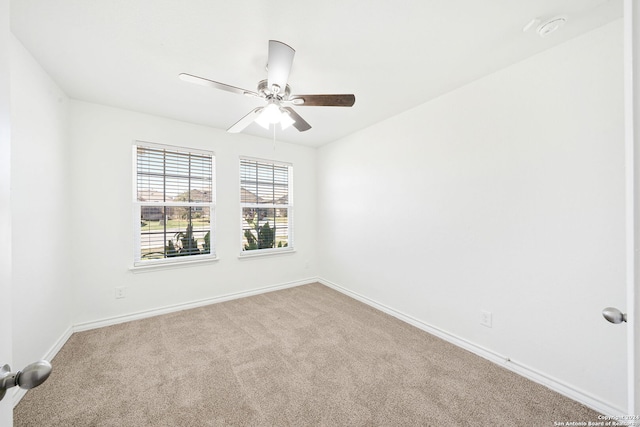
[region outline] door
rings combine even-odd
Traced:
[[[627,310],[627,332],[628,342],[627,347],[628,369],[628,415],[640,416],[640,4],[633,0],[625,0],[624,5],[625,87],[625,131],[627,164],[628,168],[627,178],[628,228],[627,237],[629,241],[627,248],[628,275],[627,284],[627,307],[622,309]]]
[[[11,290],[11,222],[10,199],[10,116],[9,100],[10,96],[9,49],[10,27],[9,14],[9,0],[0,0],[0,365],[11,364],[12,348],[12,342],[11,309],[12,305]],[[8,393],[6,397],[0,402],[0,426],[12,426],[12,393]]]

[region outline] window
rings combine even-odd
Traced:
[[[136,242],[135,265],[176,262],[196,259],[193,257],[215,257],[213,242],[215,211],[214,178],[214,153],[145,143],[134,146],[135,158],[135,172]]]
[[[260,251],[269,252],[293,250],[292,222],[293,212],[292,189],[292,166],[288,164],[271,162],[272,161],[243,158],[240,161],[240,178],[242,229],[242,253],[246,255],[250,251]]]

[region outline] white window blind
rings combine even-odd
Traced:
[[[272,251],[291,250],[293,246],[292,220],[293,214],[292,187],[292,165],[278,163],[269,161],[243,158],[240,162],[240,182],[242,226],[242,252],[253,251]]]
[[[213,229],[215,208],[214,185],[214,158],[213,153],[164,146],[139,144],[135,146],[135,173],[136,239],[136,264],[169,261],[176,262],[184,260],[186,256],[213,256],[215,252],[213,246]]]

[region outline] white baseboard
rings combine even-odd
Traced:
[[[113,325],[160,315],[204,306],[217,303],[266,293],[298,286],[319,281],[317,277],[310,278],[263,287],[251,290],[228,294],[220,296],[184,303],[172,305],[154,309],[137,312],[125,315],[112,317],[94,321],[80,323],[73,326],[73,332],[79,332]]]
[[[71,336],[73,332],[73,327],[68,327],[47,352],[42,359],[49,361],[53,359],[68,340]],[[12,402],[13,400],[13,407],[15,408],[23,397],[25,396],[28,390],[23,389],[16,386],[13,391]]]
[[[535,369],[519,363],[495,352],[473,343],[401,312],[323,278],[319,278],[317,281],[337,291],[355,299],[446,341],[471,352],[535,382],[543,385],[552,390],[593,409],[598,412],[608,416],[620,416],[627,412],[623,409],[615,407],[587,393]]]

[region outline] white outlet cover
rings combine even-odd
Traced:
[[[482,309],[481,313],[481,317],[480,321],[481,325],[491,328],[492,326],[492,313],[488,311]]]

